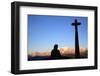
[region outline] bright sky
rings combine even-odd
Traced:
[[[43,52],[44,51],[49,51],[53,49],[54,44],[58,44],[58,46],[59,48],[64,47],[68,47],[73,48],[75,47],[74,43],[75,45],[75,27],[71,25],[74,20],[77,19],[79,23],[80,22],[82,23],[80,24],[82,25],[78,26],[79,42],[80,47],[87,48],[88,46],[87,47],[88,43],[87,44],[88,37],[87,39],[88,35],[87,37],[88,31],[88,18],[86,17],[65,16],[58,16],[42,15],[28,15],[28,50],[33,51]]]

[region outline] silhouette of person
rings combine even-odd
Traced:
[[[55,59],[60,58],[61,58],[61,55],[59,49],[58,51],[58,46],[59,45],[55,44],[53,50],[51,52],[51,57]]]

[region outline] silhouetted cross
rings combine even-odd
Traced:
[[[82,24],[81,23],[77,21],[77,20],[76,18],[74,23],[71,24],[75,26]]]
[[[77,26],[81,24],[81,23],[76,20],[78,19],[75,19],[75,22],[71,24],[74,26],[75,26],[75,56],[76,58],[80,58],[80,54],[79,45],[78,32],[78,30]]]

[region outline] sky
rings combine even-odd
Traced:
[[[58,46],[59,48],[66,47],[74,48],[75,46],[75,27],[71,25],[74,21],[76,19],[79,21],[77,22],[81,22],[81,25],[78,26],[79,43],[79,46],[85,48],[89,47],[88,46],[88,40],[87,42],[88,38],[88,17],[84,17],[72,16],[59,16],[43,15],[28,15],[28,51],[32,51],[39,52],[49,51],[52,50],[54,45],[57,44],[58,44]]]

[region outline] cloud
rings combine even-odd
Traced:
[[[47,51],[48,52],[33,52],[30,54],[28,55],[33,56],[51,56],[51,52]]]
[[[63,48],[59,48],[59,50],[62,56],[71,57],[75,57],[75,49],[73,48],[65,47],[61,47]],[[35,56],[51,56],[51,51],[48,51],[44,52],[32,52],[27,55],[34,57]],[[88,53],[87,48],[80,48],[80,53],[81,57],[86,57],[87,55],[87,51]]]
[[[75,48],[72,48],[64,47],[59,49],[62,56],[73,57],[75,57]],[[84,58],[87,54],[87,48],[80,48],[80,56],[83,57],[84,55]]]

